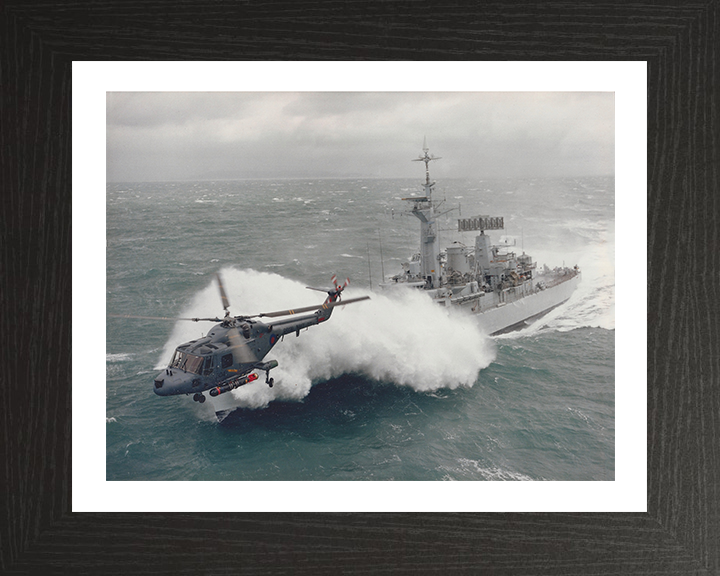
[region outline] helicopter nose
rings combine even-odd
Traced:
[[[160,396],[167,396],[185,394],[195,390],[191,389],[190,382],[187,375],[183,373],[179,373],[171,369],[167,369],[157,375],[155,379],[153,388],[155,393]]]
[[[159,374],[154,381],[154,392],[158,395],[163,396],[167,395],[168,388],[162,389],[165,385],[165,381],[164,374]]]
[[[160,396],[168,396],[178,394],[177,388],[178,386],[177,377],[170,370],[165,370],[157,375],[154,381],[154,393]]]

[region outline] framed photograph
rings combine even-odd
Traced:
[[[102,119],[82,115],[106,97],[107,184],[105,237],[81,239],[76,260],[106,259],[107,365],[106,420],[92,420],[106,428],[106,484],[111,491],[96,504],[125,502],[136,512],[143,496],[129,480],[167,481],[168,508],[196,480],[254,481],[258,490],[275,491],[272,481],[303,482],[304,501],[285,500],[280,507],[305,509],[312,502],[333,511],[386,511],[424,509],[415,481],[470,480],[481,484],[438,486],[432,510],[644,510],[645,427],[636,424],[644,410],[645,375],[634,360],[644,354],[644,281],[623,302],[615,389],[615,217],[621,244],[631,243],[644,224],[646,82],[644,63],[469,63],[438,63],[290,63],[194,65],[75,63],[75,84],[89,100],[78,97],[75,132],[81,156],[93,155]],[[419,155],[395,153],[414,121],[438,136],[444,158],[430,153],[428,138],[418,139]],[[105,174],[101,170],[76,183],[76,202],[86,208],[93,203],[80,191],[95,190]],[[486,480],[522,480],[506,502]],[[619,277],[635,277],[639,248],[630,260],[620,251]],[[332,489],[315,481],[358,481],[351,506],[338,483]],[[348,308],[333,316],[308,308],[336,304],[344,288]],[[238,503],[238,511],[266,511],[271,498]],[[94,449],[75,443],[75,457],[96,463]],[[331,285],[325,303],[305,287],[324,283]],[[448,92],[422,91],[428,73]],[[83,281],[86,302],[103,288]],[[78,494],[98,494],[83,485],[84,472],[75,484]],[[81,395],[77,413],[94,414]],[[80,221],[102,222],[103,213],[91,218],[76,212]],[[205,327],[172,317],[207,319]],[[95,442],[101,430],[75,435]],[[262,90],[285,79],[283,92]],[[616,451],[615,404],[621,417]],[[508,216],[471,217],[489,210]],[[338,283],[334,270],[354,279]],[[216,437],[218,420],[228,445]]]

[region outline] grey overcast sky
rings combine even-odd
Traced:
[[[614,94],[610,92],[484,92],[269,92],[111,92],[107,94],[107,180],[112,182],[236,178],[345,177],[418,177],[417,165],[408,161],[420,154],[425,136],[431,153],[444,158],[432,168],[435,177],[526,177],[614,175]]]

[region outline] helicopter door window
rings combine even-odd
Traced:
[[[233,363],[233,361],[232,354],[229,354],[222,356],[222,369],[230,367]]]
[[[204,375],[210,375],[212,372],[213,357],[211,356],[206,356],[203,371]]]

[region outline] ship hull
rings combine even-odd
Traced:
[[[475,314],[480,325],[487,334],[494,336],[524,328],[530,323],[548,313],[568,300],[580,281],[580,273],[568,279],[544,290],[525,296],[520,299],[490,308]]]

